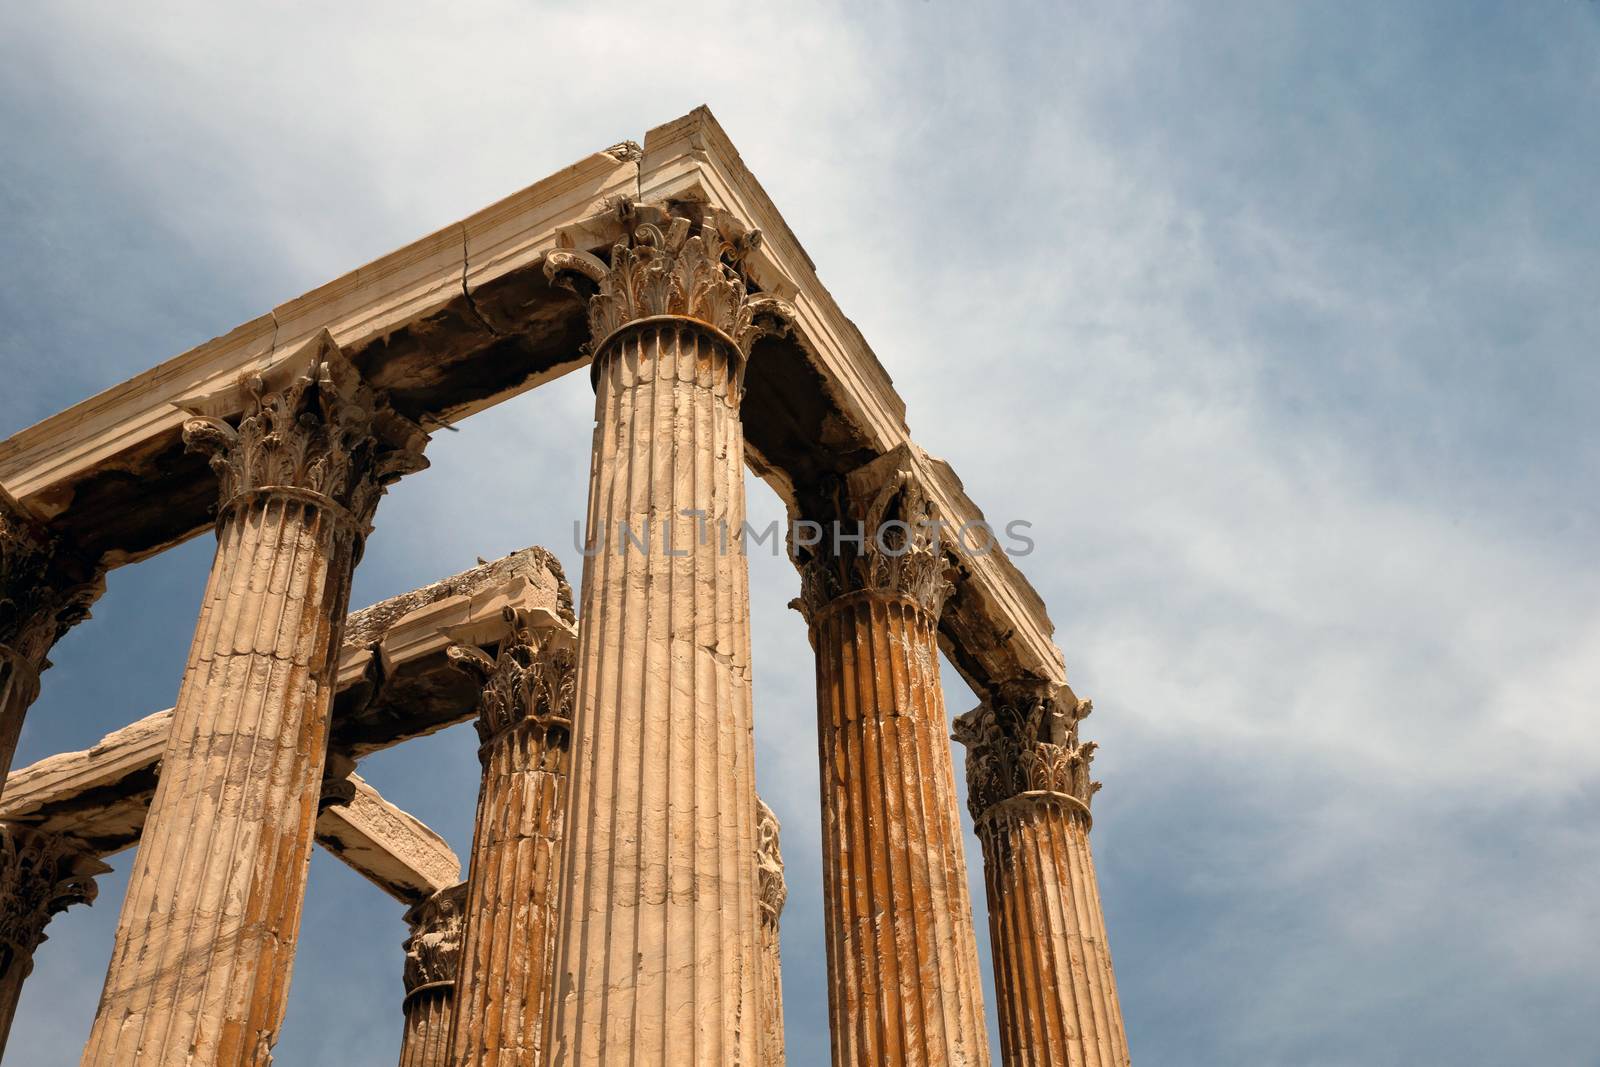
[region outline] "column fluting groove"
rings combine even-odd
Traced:
[[[155,794],[136,854],[100,1005],[82,1061],[86,1067],[227,1067],[268,1064],[286,1004],[325,762],[333,685],[352,572],[383,486],[422,464],[423,433],[391,411],[324,333],[277,369],[241,382],[243,414],[237,423],[200,415],[184,425],[191,449],[208,453],[219,480],[218,544],[179,693]]]
[[[937,646],[937,617],[950,588],[928,500],[895,453],[854,472],[841,489],[823,533],[801,562],[802,595],[796,604],[806,616],[816,657],[822,797],[824,900],[833,1063],[850,1067],[988,1065],[989,1051]]]
[[[967,747],[968,801],[983,848],[1003,1063],[1009,1067],[1127,1067],[1129,1058],[1089,842],[1091,798],[1100,786],[1089,779],[1095,744],[1079,742],[1078,725],[1092,705],[1063,695],[1049,683],[1025,680],[1000,686],[990,700],[957,719],[955,737]]]
[[[484,686],[477,721],[483,770],[470,863],[461,964],[456,982],[451,1067],[540,1067],[547,1041],[570,755],[570,733],[574,697],[575,637],[572,620],[544,611],[506,611],[512,629],[493,659],[475,647],[452,648],[452,658],[475,673]]]
[[[744,519],[744,448],[739,406],[748,347],[783,307],[771,298],[749,296],[735,264],[760,239],[722,216],[678,217],[657,208],[629,205],[623,214],[628,233],[605,260],[569,249],[550,253],[546,273],[588,296],[596,412],[578,658],[571,789],[557,957],[552,1065],[638,1064],[719,1067],[759,1065],[761,1026],[749,650],[748,575],[740,532]]]

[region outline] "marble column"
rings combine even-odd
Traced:
[[[438,892],[406,913],[411,936],[404,942],[404,1031],[398,1067],[454,1067],[448,1044],[462,944],[467,882]]]
[[[972,1067],[990,1062],[936,636],[939,613],[951,589],[931,510],[914,478],[892,453],[850,475],[818,542],[801,561],[802,595],[796,604],[806,617],[816,657],[822,797],[824,907],[833,1063],[838,1067]]]
[[[40,674],[50,665],[47,656],[52,646],[73,625],[87,617],[89,607],[104,589],[103,574],[42,527],[14,498],[0,488],[0,791],[11,766],[27,709],[39,694]]]
[[[721,216],[677,217],[642,207],[625,212],[627,235],[613,247],[609,264],[587,253],[559,249],[547,258],[546,273],[588,297],[596,404],[574,726],[574,761],[557,972],[553,1067],[610,1064],[626,1048],[636,1063],[712,1067],[759,1062],[759,967],[747,565],[740,533],[744,518],[744,447],[739,405],[748,346],[784,309],[778,300],[749,296],[736,264],[759,239]]]
[[[284,1012],[323,777],[333,686],[352,573],[384,485],[422,463],[423,433],[389,409],[325,333],[269,372],[241,382],[243,415],[236,422],[197,416],[183,427],[189,448],[209,454],[219,481],[218,545],[177,701],[159,780],[130,877],[102,999],[82,1061],[85,1067],[231,1067],[268,1064]]]
[[[74,904],[92,904],[98,890],[94,878],[111,870],[77,841],[68,837],[12,823],[0,822],[0,1056],[2,1060],[24,981],[32,971],[35,951],[46,938],[44,931],[50,919]]]
[[[761,1067],[784,1067],[786,1060],[783,1006],[780,935],[780,917],[788,895],[780,846],[780,824],[768,806],[758,800],[757,843],[757,879],[760,928],[761,1004],[763,1012]]]
[[[1089,778],[1095,744],[1079,742],[1078,725],[1091,706],[1045,682],[1019,682],[1002,686],[992,699],[957,719],[955,737],[967,747],[968,802],[983,849],[1002,1055],[1005,1067],[1127,1067],[1129,1057],[1089,843],[1091,795],[1100,787]]]
[[[554,973],[554,945],[570,759],[570,738],[575,679],[575,632],[571,621],[545,612],[507,610],[512,630],[493,660],[476,648],[452,648],[455,660],[475,672],[484,685],[477,722],[483,771],[470,862],[462,960],[456,988],[450,1067],[541,1067],[548,1034],[548,1001]]]

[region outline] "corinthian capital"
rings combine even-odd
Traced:
[[[45,667],[48,649],[73,625],[87,617],[89,607],[104,589],[103,574],[98,567],[85,562],[44,528],[13,498],[0,488],[0,656],[6,649],[26,662],[35,672]]]
[[[44,930],[50,919],[74,904],[91,904],[97,895],[95,877],[111,869],[87,851],[82,843],[68,837],[12,823],[0,823],[0,947],[6,960],[29,960],[45,937]]]
[[[771,809],[757,798],[757,882],[758,903],[763,921],[776,926],[788,897],[779,839],[780,825]]]
[[[696,217],[672,213],[658,205],[640,205],[625,200],[618,209],[625,236],[612,247],[609,263],[589,252],[568,248],[555,249],[546,256],[545,271],[549,279],[587,298],[592,352],[600,358],[609,339],[631,323],[664,318],[687,319],[709,328],[746,356],[759,336],[786,330],[795,317],[793,308],[778,297],[751,293],[738,265],[761,244],[760,231],[746,229],[726,212],[698,212]]]
[[[272,493],[299,495],[347,513],[365,534],[384,488],[404,475],[427,466],[422,453],[428,439],[419,426],[392,410],[383,394],[368,385],[325,330],[297,354],[266,373],[248,374],[230,396],[242,393],[243,413],[235,422],[201,411],[184,423],[184,439],[190,451],[207,453],[220,484],[219,514],[256,495]]]
[[[950,561],[941,545],[940,528],[931,502],[899,450],[884,456],[849,476],[833,493],[833,517],[809,524],[804,532],[815,535],[813,544],[804,544],[798,534],[808,524],[796,523],[792,552],[802,580],[801,597],[792,603],[813,625],[827,606],[848,594],[865,592],[907,597],[936,619],[952,589]]]
[[[405,917],[412,933],[402,946],[405,951],[404,986],[407,996],[422,987],[454,982],[457,978],[463,940],[467,882],[441,890],[408,911]]]
[[[980,821],[997,806],[1020,796],[1039,795],[1068,799],[1087,816],[1093,794],[1101,787],[1090,779],[1090,767],[1097,745],[1079,742],[1078,723],[1092,711],[1091,701],[1064,701],[1053,684],[1024,680],[1001,686],[991,699],[955,720],[954,738],[967,747],[968,804],[975,821]]]
[[[544,610],[526,611],[507,607],[503,612],[512,629],[494,658],[475,646],[455,645],[447,654],[463,669],[475,675],[483,687],[476,726],[486,754],[489,745],[515,727],[526,726],[564,747],[569,739],[575,694],[576,652],[574,631],[569,624]]]

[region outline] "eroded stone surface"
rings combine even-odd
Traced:
[[[1045,1067],[1087,1064],[1124,1067],[1130,1062],[1089,842],[1090,802],[1099,785],[1089,778],[1095,744],[1079,740],[1079,724],[1092,707],[1042,679],[1031,679],[1004,685],[990,700],[957,719],[954,736],[967,747],[968,802],[983,849],[1002,1056],[1007,1067]]]
[[[404,944],[405,957],[404,978],[405,998],[403,1008],[405,1023],[399,1067],[452,1067],[449,1038],[462,950],[467,885],[463,883],[441,890],[407,912],[406,918],[411,934]]]
[[[709,1067],[758,1063],[761,1024],[756,873],[747,563],[737,537],[744,515],[740,382],[754,314],[734,262],[756,240],[723,218],[644,218],[612,251],[610,265],[580,253],[550,259],[551,272],[592,297],[595,352],[596,419],[582,607],[567,864],[558,949],[552,1067],[601,1067],[629,1048],[636,1062]],[[647,549],[623,539],[646,531]]]
[[[313,342],[283,383],[244,382],[249,401],[238,425],[204,415],[187,427],[194,447],[210,452],[220,485],[218,547],[162,760],[161,771],[130,879],[99,1010],[83,1057],[85,1067],[139,1062],[144,1067],[267,1065],[283,1018],[322,783],[341,637],[353,568],[384,483],[420,463],[421,434],[389,411],[325,335]]]
[[[339,692],[333,711],[334,747],[363,755],[464,720],[476,713],[480,686],[447,653],[464,637],[495,649],[509,632],[505,609],[543,610],[570,617],[570,595],[553,555],[534,546],[350,614],[335,684]],[[110,734],[89,749],[55,755],[12,773],[0,805],[0,818],[75,837],[97,856],[106,857],[138,842],[156,784],[156,769],[168,741],[172,711],[152,714]],[[424,840],[412,841],[404,813],[391,817],[374,792],[375,804],[323,811],[318,821],[318,836],[343,859],[394,896],[409,903],[460,878],[445,876],[446,859]],[[415,848],[418,861],[408,871],[394,865]],[[353,832],[368,845],[345,850]],[[427,828],[415,823],[417,837],[437,839]],[[361,744],[341,745],[344,738],[361,738]],[[371,791],[358,777],[358,792]]]
[[[88,608],[104,589],[103,573],[78,557],[73,548],[52,535],[0,487],[0,788],[11,765],[27,709],[39,693],[40,674],[49,666],[48,651],[70,627],[88,616]]]
[[[348,799],[323,804],[316,823],[317,842],[392,897],[413,905],[462,880],[462,864],[445,841],[436,833],[408,813],[391,804],[358,775],[351,773],[344,780],[349,784]]]
[[[576,630],[570,621],[547,611],[511,613],[511,634],[493,658],[474,646],[459,647],[456,658],[482,680],[483,696],[477,721],[483,774],[475,821],[461,966],[456,983],[451,1067],[542,1067],[550,1026],[549,1003],[555,973],[554,956],[570,762],[576,662]]]
[[[749,464],[791,505],[810,513],[827,481],[908,441],[904,404],[865,338],[834,301],[801,244],[709,111],[700,109],[649,131],[637,160],[627,153],[598,152],[457,223],[345,275],[0,443],[0,480],[34,512],[111,567],[140,559],[203,530],[216,493],[204,462],[183,452],[181,432],[188,397],[232,383],[240,374],[272,366],[318,330],[329,330],[373,384],[390,393],[402,413],[428,427],[460,419],[583,365],[586,303],[548,283],[541,268],[544,253],[560,245],[603,256],[618,238],[618,200],[709,203],[762,229],[764,240],[744,258],[743,270],[762,291],[792,301],[798,313],[790,335],[761,340],[752,351],[761,368],[744,396]],[[965,559],[943,622],[953,660],[981,688],[1027,672],[1062,681],[1061,656],[1041,600],[1003,552]],[[982,517],[947,464],[925,456],[913,468],[946,517],[957,523]]]
[[[0,1059],[4,1053],[24,981],[33,969],[35,951],[46,938],[45,927],[54,916],[72,905],[93,903],[98,890],[94,878],[111,870],[72,838],[0,821]]]
[[[757,841],[757,883],[760,914],[761,1007],[763,1011],[761,1064],[767,1067],[782,1067],[786,1062],[781,965],[780,918],[788,895],[780,844],[780,824],[770,808],[758,798]]]
[[[748,1065],[782,1060],[776,917],[783,895],[775,825],[762,822],[750,778],[748,591],[738,538],[745,461],[803,516],[982,518],[950,468],[910,444],[901,401],[860,334],[832,302],[805,253],[714,121],[702,110],[577,166],[1,444],[0,471],[27,504],[0,511],[0,755],[7,754],[54,635],[98,587],[96,569],[138,559],[195,533],[221,494],[218,554],[178,707],[164,722],[135,724],[83,766],[56,765],[12,785],[83,790],[26,809],[31,818],[93,829],[89,852],[146,832],[87,1062],[265,1064],[282,1014],[311,832],[404,900],[429,899],[460,865],[349,772],[361,755],[459,720],[479,698],[472,672],[438,668],[456,642],[479,645],[498,668],[508,654],[491,618],[564,586],[553,558],[524,558],[469,589],[448,580],[350,618],[355,652],[335,656],[349,575],[384,483],[417,467],[424,428],[455,421],[592,358],[597,417],[578,687],[565,879],[557,878],[560,802],[526,803],[511,792],[554,751],[529,749],[489,774],[501,732],[485,715],[485,789],[493,813],[532,812],[533,823],[484,843],[482,902],[550,901],[528,885],[563,883],[557,994],[547,1018],[534,982],[510,956],[483,961],[479,1016],[510,1032],[558,1026],[553,1064],[598,1064],[621,1048],[642,1062]],[[1004,554],[922,552],[821,552],[806,564],[802,596],[817,653],[824,773],[830,992],[836,1063],[983,1063],[981,1008],[938,678],[936,631],[955,665],[980,692],[1022,674],[1060,685],[1062,669],[1042,603]],[[1103,947],[1083,813],[1071,808],[1088,754],[1025,767],[1039,803],[984,805],[991,899],[1014,905],[1062,885],[1088,923],[1066,933],[1067,955]],[[1111,1034],[1110,958],[1081,969],[1080,1031]],[[55,574],[30,584],[42,546],[71,542],[93,569]],[[1055,935],[1057,917],[1016,912],[1007,944]],[[533,1062],[539,1042],[511,1035],[485,1063]],[[527,915],[480,928],[507,945],[537,924]],[[1052,880],[1013,861],[1034,854],[1065,858]],[[546,869],[524,876],[518,841],[539,841]],[[642,555],[619,539],[648,528]],[[1007,1011],[1026,998],[1018,986],[1000,993]],[[550,616],[571,625],[570,592]],[[764,368],[746,390],[746,363]]]
[[[835,1067],[986,1066],[989,1055],[975,940],[935,640],[939,609],[949,594],[948,561],[934,540],[929,502],[914,477],[890,455],[865,467],[841,485],[833,512],[817,518],[831,529],[801,562],[803,610],[816,654],[823,817],[824,917],[827,941],[830,1022]],[[834,521],[866,528],[860,541],[830,536]]]

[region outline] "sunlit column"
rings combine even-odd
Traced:
[[[838,1067],[897,1067],[901,1065],[986,1065],[990,1059],[939,662],[936,625],[950,586],[927,499],[893,453],[852,475],[803,566],[801,607],[816,655],[822,795],[824,903],[833,1063]]]
[[[558,999],[552,1065],[611,1065],[625,1048],[635,1063],[712,1067],[759,1062],[759,922],[757,913],[747,565],[739,535],[744,518],[744,440],[739,408],[746,355],[760,320],[781,310],[775,300],[749,297],[737,262],[759,239],[723,217],[678,217],[640,208],[607,261],[575,250],[551,252],[546,272],[588,296],[596,406],[582,605],[566,879],[557,956]]]
[[[226,1067],[267,1064],[283,1018],[323,777],[334,677],[353,570],[384,484],[422,464],[423,433],[387,408],[325,333],[265,378],[258,375],[244,383],[244,413],[236,422],[198,416],[183,428],[190,448],[208,453],[219,483],[218,545],[178,698],[159,780],[131,875],[101,1002],[82,1061],[86,1067]]]
[[[477,722],[483,771],[470,862],[462,962],[456,984],[451,1067],[541,1067],[549,1029],[548,1002],[554,974],[554,946],[570,760],[570,740],[575,674],[575,636],[571,621],[548,613],[507,610],[512,629],[493,660],[474,647],[452,650],[458,662],[474,671],[483,684]]]
[[[992,699],[957,719],[955,737],[967,747],[968,801],[983,848],[1002,1057],[1006,1067],[1124,1067],[1130,1062],[1089,843],[1091,795],[1100,787],[1089,778],[1095,744],[1079,742],[1078,724],[1091,708],[1044,682],[1022,682],[1002,686]]]

